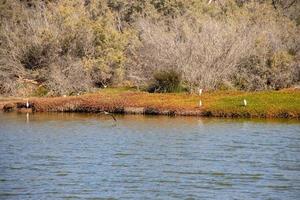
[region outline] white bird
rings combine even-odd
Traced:
[[[66,95],[63,95],[63,97],[66,97]]]
[[[247,107],[247,102],[245,98],[243,101],[245,107],[246,105]]]
[[[199,107],[203,106],[202,105],[202,101],[200,99],[199,101]]]
[[[27,98],[26,104],[26,108],[29,108],[29,102]]]
[[[203,91],[203,89],[199,89],[199,95],[201,95]]]

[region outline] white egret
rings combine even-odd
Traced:
[[[247,106],[247,102],[245,98],[243,101],[243,105],[246,106]]]
[[[27,98],[26,104],[26,108],[29,108],[29,102]]]
[[[203,89],[199,89],[199,95],[202,95]]]
[[[199,107],[203,106],[202,105],[202,101],[200,99],[199,101]]]

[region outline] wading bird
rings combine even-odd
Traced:
[[[247,106],[247,102],[245,98],[243,101],[243,105],[246,106]]]
[[[26,108],[29,108],[29,100],[27,98],[26,104]]]
[[[199,95],[202,95],[203,89],[199,89]]]
[[[110,113],[106,111],[101,112],[104,113],[106,115],[108,115],[112,117],[114,121],[117,121],[113,114]]]

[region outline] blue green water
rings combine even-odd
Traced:
[[[119,121],[115,122],[108,116],[89,114],[37,114],[31,115],[12,113],[0,113],[0,199],[157,199],[218,199],[222,200],[231,199],[281,199],[300,199],[300,123],[296,121],[236,120],[214,119],[204,119],[188,117],[174,117],[116,116]]]

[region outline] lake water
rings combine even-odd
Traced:
[[[109,116],[90,114],[34,114],[0,113],[0,199],[143,199],[218,199],[222,200],[231,199],[258,199],[275,200],[300,199],[300,121],[235,120],[215,119],[204,119],[191,117],[123,116],[117,116],[118,121],[114,122]]]

